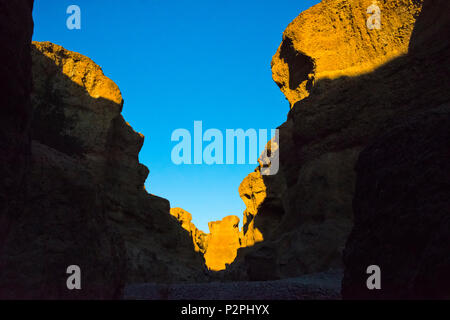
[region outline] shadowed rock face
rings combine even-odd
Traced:
[[[448,273],[450,266],[450,164],[450,105],[447,104],[404,120],[381,136],[376,138],[373,143],[361,152],[356,168],[357,176],[355,197],[353,203],[355,218],[355,224],[345,250],[344,258],[346,269],[343,284],[343,294],[345,298],[356,299],[428,298],[448,299],[450,295],[450,277]],[[381,290],[367,290],[366,281],[369,276],[365,271],[369,265],[378,265],[381,270]]]
[[[411,94],[425,84],[429,91],[423,112],[400,119],[382,134],[373,138],[370,144],[361,152],[356,166],[357,178],[353,204],[355,223],[344,252],[345,275],[342,287],[343,298],[355,299],[448,299],[450,295],[450,245],[450,97],[450,42],[444,35],[450,33],[450,23],[448,16],[450,5],[448,1],[425,1],[422,13],[417,22],[410,46],[410,54],[417,64],[410,64],[410,68],[422,73],[423,80],[411,89]],[[366,268],[370,265],[378,265],[381,270],[381,290],[368,290],[366,286],[367,275]]]
[[[203,254],[206,252],[208,245],[209,235],[198,229],[192,222],[192,215],[188,212],[180,208],[171,208],[169,213],[178,220],[181,225],[181,227],[187,231],[191,237],[193,241],[195,251]]]
[[[167,282],[201,281],[204,277],[202,256],[195,252],[189,235],[169,213],[169,201],[146,193],[144,183],[149,170],[138,161],[138,155],[143,143],[143,136],[133,130],[121,115],[123,101],[118,87],[109,79],[103,75],[101,68],[88,58],[51,43],[34,43],[32,52],[33,64],[33,92],[31,97],[33,109],[31,166],[26,187],[28,194],[23,213],[13,223],[1,258],[4,265],[0,279],[0,295],[7,298],[121,298],[121,290],[126,283],[143,282]],[[66,287],[66,268],[70,265],[79,265],[82,272],[82,291],[69,291]]]
[[[226,278],[260,280],[290,277],[342,267],[342,252],[353,224],[352,202],[355,188],[356,174],[354,167],[361,151],[375,138],[390,128],[401,119],[441,105],[449,101],[450,92],[449,87],[448,55],[441,55],[432,47],[422,47],[419,43],[433,43],[442,48],[448,41],[429,40],[420,30],[426,30],[426,34],[446,34],[435,30],[431,21],[419,20],[416,28],[415,23],[422,1],[378,1],[382,11],[382,29],[367,30],[365,1],[334,1],[328,0],[302,13],[286,30],[283,41],[288,41],[290,47],[313,59],[315,80],[307,91],[293,92],[289,87],[289,60],[279,58],[280,50],[274,57],[273,66],[274,78],[293,105],[286,122],[279,127],[280,169],[276,176],[261,176],[259,167],[251,174],[242,196],[247,206],[245,216],[251,217],[253,227],[248,222],[243,238],[258,230],[264,240],[251,247],[239,249],[237,257],[225,275]],[[437,19],[438,25],[445,25]]]
[[[0,175],[0,256],[3,249],[4,242],[13,221],[23,210],[23,204],[26,196],[25,187],[30,159],[30,134],[29,130],[31,117],[31,105],[30,101],[31,83],[31,62],[30,47],[33,30],[32,10],[34,1],[16,1],[0,0],[0,39],[2,46],[0,53],[1,62],[0,67]],[[0,258],[0,274],[2,267],[2,262]]]

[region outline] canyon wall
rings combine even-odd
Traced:
[[[344,254],[345,270],[342,292],[344,298],[357,299],[448,299],[450,295],[450,277],[448,273],[450,266],[450,129],[450,41],[446,35],[450,34],[450,2],[443,0],[431,0],[424,3],[422,13],[418,19],[412,37],[407,61],[402,72],[410,88],[408,95],[414,99],[410,103],[419,103],[423,111],[396,119],[396,123],[379,135],[373,138],[369,144],[361,153],[356,165],[357,179],[353,203],[354,215],[354,227],[347,242]],[[381,290],[368,290],[365,284],[367,277],[366,268],[370,265],[377,265],[381,272]]]
[[[353,1],[323,0],[322,2],[303,12],[289,24],[283,35],[283,40],[272,60],[272,66],[273,78],[292,106],[298,101],[308,96],[314,83],[323,79],[334,79],[345,76],[353,77],[373,71],[378,67],[391,60],[406,53],[408,49],[409,41],[416,17],[420,13],[421,0],[403,0],[385,1],[359,0]],[[375,9],[370,7],[376,3],[380,9],[380,29],[369,29],[368,25],[374,25],[374,19],[368,21],[369,17],[374,17]]]
[[[9,232],[11,224],[16,217],[22,212],[25,196],[27,176],[30,160],[30,137],[29,132],[31,117],[31,107],[30,96],[32,83],[31,76],[31,59],[30,48],[33,29],[33,21],[32,17],[33,1],[16,1],[0,0],[0,39],[2,46],[0,53],[1,62],[0,67],[0,97],[1,101],[0,110],[0,212],[0,256],[3,250],[5,240]],[[3,264],[0,259],[0,272]]]
[[[1,254],[0,294],[1,298],[120,298],[125,284],[140,282],[188,282],[205,280],[205,270],[202,255],[196,252],[189,235],[169,213],[169,201],[145,192],[144,183],[149,171],[137,158],[145,137],[133,130],[121,115],[123,100],[119,89],[91,59],[48,42],[38,43],[34,42],[31,50],[33,91],[31,95],[32,119],[30,131],[32,143],[28,152],[30,165],[25,186],[27,197],[23,201],[23,212],[17,212]],[[81,268],[82,290],[68,290],[66,286],[67,267],[71,265],[77,265]],[[25,83],[32,81],[30,71]],[[26,117],[31,118],[30,108]],[[12,55],[17,49],[11,47]]]
[[[259,167],[247,178],[241,193],[246,204],[244,238],[258,239],[253,246],[239,249],[236,259],[224,276],[229,279],[252,280],[263,280],[289,277],[343,267],[342,253],[353,224],[352,202],[355,190],[356,173],[354,168],[360,153],[370,142],[401,119],[441,105],[449,100],[447,61],[437,56],[427,59],[427,47],[422,47],[420,54],[408,48],[417,48],[415,22],[421,11],[422,1],[399,0],[377,2],[381,10],[381,29],[369,29],[366,22],[370,15],[366,12],[372,1],[348,1],[326,0],[299,15],[287,28],[280,46],[272,61],[273,77],[292,105],[287,121],[279,127],[280,170],[275,176],[261,176]],[[435,29],[431,21],[421,28]],[[435,41],[422,40],[429,44]]]

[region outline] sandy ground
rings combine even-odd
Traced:
[[[316,299],[341,299],[340,295],[342,275],[342,271],[332,271],[330,272],[307,275],[301,277],[272,281],[244,282],[218,282],[191,284],[169,284],[171,285],[149,283],[129,285],[125,288],[124,299],[153,300],[159,300],[163,299],[174,300],[293,300]]]

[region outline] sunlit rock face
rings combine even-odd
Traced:
[[[239,187],[239,194],[246,206],[243,216],[242,236],[242,246],[253,246],[254,244],[263,240],[263,236],[261,232],[254,224],[254,218],[258,211],[258,209],[263,201],[267,196],[266,187],[259,171],[257,171],[250,174],[244,179]]]
[[[143,135],[134,131],[121,115],[123,100],[119,89],[91,59],[48,42],[34,43],[32,48],[33,78],[31,138],[32,136],[31,163],[27,186],[28,197],[23,214],[17,217],[10,231],[1,260],[4,267],[0,276],[1,295],[6,297],[49,298],[119,298],[124,284],[140,282],[171,282],[200,281],[204,279],[204,264],[200,253],[196,253],[189,235],[169,213],[169,201],[146,193],[144,185],[149,170],[137,160],[144,139]],[[83,275],[83,290],[66,290],[66,268],[71,265],[79,265]]]
[[[236,256],[237,250],[241,245],[241,236],[239,228],[239,218],[235,216],[228,216],[219,221],[209,222],[209,234],[208,247],[204,255],[206,264],[209,270],[215,271],[224,270],[228,264],[231,264],[234,260]]]
[[[253,223],[243,234],[252,235],[251,227],[261,233],[262,241],[238,250],[238,255],[226,274],[230,279],[257,280],[284,278],[343,267],[342,253],[353,224],[353,212],[352,203],[355,190],[356,173],[354,168],[360,153],[371,141],[403,118],[440,105],[448,101],[448,71],[443,57],[426,55],[434,50],[431,46],[417,46],[416,41],[441,46],[449,41],[430,41],[416,32],[416,28],[425,28],[429,34],[437,34],[431,22],[428,27],[414,24],[421,11],[422,1],[378,1],[381,11],[381,29],[367,29],[366,20],[370,15],[365,12],[371,1],[324,1],[301,14],[288,28],[273,62],[274,78],[292,105],[287,121],[279,127],[280,169],[275,176],[261,176],[259,167],[245,181],[244,201],[247,206],[245,216],[251,215]],[[303,57],[293,61],[280,58],[280,50],[286,47],[286,41],[294,50],[293,58],[303,54],[312,59],[314,80],[308,83],[307,95],[297,89],[305,78],[296,79],[297,74],[307,74],[310,60]],[[289,88],[289,82],[296,84],[293,90]]]
[[[344,76],[356,76],[373,71],[383,64],[407,52],[410,38],[416,18],[420,11],[422,1],[416,0],[375,1],[371,0],[323,0],[322,2],[305,11],[289,24],[283,35],[283,41],[274,56],[272,62],[273,79],[279,86],[292,106],[297,102],[308,96],[314,83],[324,78],[333,79]],[[376,13],[373,4],[378,5],[380,16],[380,29],[368,29],[368,18]],[[373,18],[369,23],[375,24]]]
[[[245,246],[247,242],[252,245],[256,241],[263,240],[257,237],[260,235],[256,229],[251,228],[251,233],[246,236],[248,240],[244,240],[243,234],[239,228],[240,219],[236,216],[229,216],[225,217],[220,221],[209,222],[209,233],[205,233],[197,228],[192,222],[192,214],[181,208],[170,208],[170,214],[176,218],[180,225],[190,236],[194,245],[195,251],[203,254],[205,266],[211,271],[221,271],[226,269],[227,265],[231,264],[236,257],[237,251],[240,247]]]
[[[187,212],[187,211],[181,208],[170,208],[170,214],[176,218],[180,223],[182,228],[186,230],[189,234],[193,241],[195,251],[204,254],[208,246],[209,235],[198,229],[192,222],[192,217],[191,213]]]

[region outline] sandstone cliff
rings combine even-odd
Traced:
[[[348,1],[326,0],[303,13],[289,25],[272,63],[274,78],[290,102],[292,107],[284,124],[279,127],[280,169],[276,176],[260,176],[260,167],[246,179],[252,183],[244,183],[245,189],[240,191],[248,208],[244,215],[253,221],[244,232],[243,238],[253,238],[256,231],[264,241],[240,250],[226,277],[234,279],[264,280],[288,277],[342,267],[342,252],[353,223],[352,203],[356,177],[354,167],[360,152],[373,138],[378,136],[400,119],[440,105],[449,99],[448,62],[445,57],[426,57],[427,48],[421,47],[421,55],[413,50],[408,53],[408,47],[415,48],[415,21],[422,8],[422,1],[379,1],[382,21],[381,29],[367,29],[367,8],[372,1]],[[427,32],[437,32],[430,23]],[[435,41],[422,40],[429,44]]]
[[[121,115],[123,100],[118,88],[91,59],[51,43],[33,43],[32,56],[34,89],[32,95],[33,119],[30,133],[33,140],[31,152],[31,166],[26,187],[28,193],[23,214],[18,215],[5,244],[1,259],[3,268],[0,278],[0,292],[2,297],[51,298],[116,298],[121,296],[121,291],[125,283],[199,281],[203,280],[203,260],[200,254],[195,252],[189,235],[170,214],[168,201],[145,192],[144,183],[149,170],[138,161],[138,155],[143,143],[143,136],[133,130]],[[66,287],[66,268],[70,265],[80,265],[83,276],[83,291],[69,291]]]
[[[356,165],[357,179],[353,203],[355,223],[344,252],[345,274],[342,288],[343,298],[356,299],[448,299],[450,295],[450,278],[448,272],[450,265],[450,161],[450,41],[445,35],[450,34],[450,2],[436,0],[425,2],[412,37],[409,53],[409,67],[404,73],[410,72],[411,87],[409,94],[416,98],[414,90],[427,96],[419,102],[425,111],[401,118],[386,131],[372,139],[370,144],[362,151]],[[382,290],[368,290],[365,284],[367,277],[366,268],[370,265],[380,266]],[[411,74],[418,74],[413,79]]]
[[[302,13],[287,27],[283,35],[283,40],[272,60],[273,79],[279,86],[292,106],[298,101],[308,96],[314,83],[323,79],[334,79],[345,76],[356,76],[373,71],[378,67],[389,61],[406,53],[408,49],[409,41],[416,17],[420,11],[422,1],[403,0],[387,1],[359,0],[325,0]],[[380,15],[381,29],[371,29],[367,27],[368,18],[376,12],[369,7],[375,3],[380,9]]]

